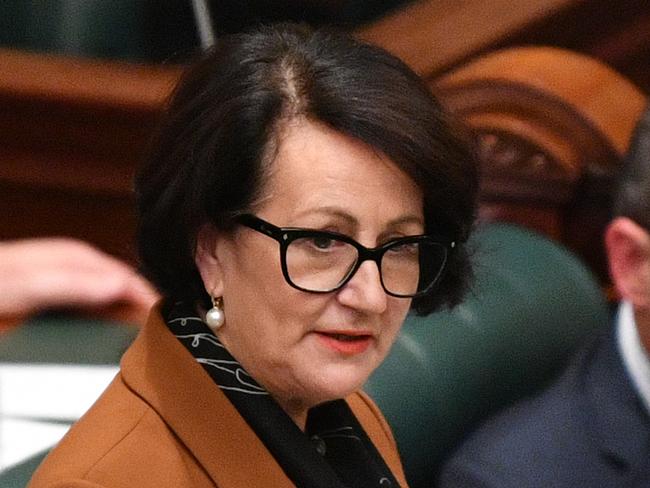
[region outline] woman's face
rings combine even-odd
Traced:
[[[307,409],[325,401],[341,398],[360,388],[386,356],[396,337],[411,303],[410,299],[388,297],[381,285],[377,265],[372,261],[365,261],[350,281],[337,292],[316,294],[296,290],[286,282],[281,271],[279,243],[270,237],[245,227],[238,227],[234,233],[201,232],[197,254],[197,263],[208,292],[214,296],[223,296],[226,321],[218,333],[220,339],[231,353],[257,381],[266,388],[300,426],[304,421]],[[279,227],[297,227],[333,231],[350,236],[367,247],[375,247],[393,238],[424,233],[423,201],[421,192],[415,183],[389,160],[366,145],[320,124],[300,120],[288,125],[283,132],[275,159],[263,192],[264,197],[255,212],[257,216]]]

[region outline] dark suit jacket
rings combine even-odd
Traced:
[[[264,445],[208,375],[164,324],[158,312],[154,311],[148,322],[122,359],[120,372],[96,403],[68,433],[61,442],[49,455],[33,477],[29,488],[115,488],[218,487],[222,488],[286,487],[294,486]],[[399,482],[406,487],[405,480],[394,440],[385,421],[374,403],[365,394],[357,393],[346,399],[355,415]]]
[[[440,487],[548,488],[579,487],[650,487],[650,419],[641,404],[627,375],[617,348],[614,329],[601,336],[577,355],[569,368],[550,388],[533,398],[515,405],[486,423],[466,442],[444,467],[440,481]]]

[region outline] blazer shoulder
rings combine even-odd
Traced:
[[[147,412],[147,406],[125,386],[119,373],[94,404],[70,429],[57,445],[48,455],[36,471],[28,488],[56,486],[56,481],[66,479],[83,479],[95,464],[131,432]]]
[[[119,487],[212,486],[200,468],[192,469],[196,463],[191,455],[155,411],[135,393],[126,386],[119,374],[89,411],[74,425],[36,471],[28,488],[99,487],[104,486]]]

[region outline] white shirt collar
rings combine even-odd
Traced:
[[[619,351],[622,357],[624,365],[636,391],[641,399],[648,413],[650,413],[650,359],[647,352],[641,343],[638,331],[636,325],[632,305],[628,302],[622,302],[618,309],[617,320],[617,339]]]

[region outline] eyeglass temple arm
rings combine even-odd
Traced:
[[[279,239],[282,232],[282,230],[278,227],[254,216],[249,214],[245,214],[238,217],[237,221],[241,224],[265,234],[274,239]]]

